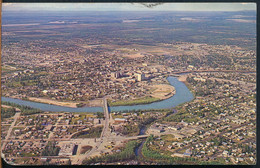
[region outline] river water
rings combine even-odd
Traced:
[[[156,109],[160,109],[171,108],[183,103],[191,101],[194,98],[193,95],[184,83],[179,81],[176,77],[168,77],[167,79],[171,85],[175,87],[176,91],[175,95],[167,99],[161,101],[148,104],[141,105],[127,106],[120,106],[110,107],[110,111],[114,111],[135,110],[143,110]],[[6,101],[15,103],[21,105],[29,106],[31,107],[40,109],[44,111],[63,112],[103,112],[103,108],[101,107],[87,107],[75,108],[60,106],[34,102],[17,99],[2,97],[2,101]]]

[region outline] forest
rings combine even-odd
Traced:
[[[121,150],[121,152],[107,155],[99,156],[84,160],[83,163],[84,164],[102,163],[110,163],[120,161],[131,160],[136,158],[135,152],[134,151],[135,149],[140,143],[136,141],[129,141],[126,145],[124,149]]]
[[[21,110],[21,114],[24,115],[28,115],[35,114],[43,112],[42,110],[34,108],[27,106],[19,105],[14,103],[2,101],[2,105],[5,105],[15,107],[15,108],[10,108],[12,109],[0,108],[4,111],[1,111],[1,117],[8,118],[8,117],[12,117],[15,113],[15,109],[16,107],[17,108]]]

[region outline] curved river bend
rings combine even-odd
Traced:
[[[175,87],[176,91],[175,95],[167,99],[161,101],[148,104],[141,105],[127,106],[120,106],[110,107],[110,110],[113,111],[135,110],[161,109],[170,108],[171,108],[183,103],[191,101],[194,97],[193,95],[184,83],[179,81],[176,77],[168,77],[167,79],[171,85]],[[40,109],[44,111],[63,112],[103,112],[103,108],[101,107],[87,107],[75,108],[60,106],[34,102],[17,99],[2,97],[2,101],[6,101],[15,103],[21,105],[29,106],[31,107]]]

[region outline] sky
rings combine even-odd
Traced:
[[[153,7],[149,8],[144,5],[140,3],[3,3],[2,7],[3,11],[60,11],[233,11],[252,10],[256,10],[256,3],[163,3]]]

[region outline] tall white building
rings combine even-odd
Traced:
[[[121,77],[119,76],[121,76],[119,72],[112,72],[111,75],[112,78],[116,78],[117,79]]]
[[[142,81],[145,80],[145,74],[143,73],[139,74],[137,74],[137,79],[138,81]]]

